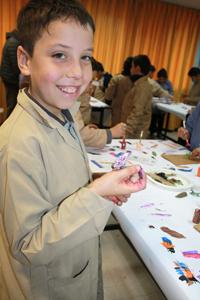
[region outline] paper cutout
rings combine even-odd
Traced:
[[[166,217],[164,216],[168,217],[173,216],[171,214],[163,213],[152,213],[151,215],[164,217],[162,216]]]
[[[126,151],[128,152],[123,153],[119,156],[120,155],[117,155],[117,159],[116,160],[113,164],[112,167],[114,170],[118,170],[124,168],[127,162],[127,161],[131,154],[131,151]]]
[[[200,224],[196,224],[198,225],[194,225],[193,228],[197,230],[199,233],[200,231]]]
[[[91,162],[97,166],[97,167],[102,168],[104,167],[96,161],[95,160],[91,160]]]
[[[187,196],[187,192],[182,192],[178,194],[174,197],[179,198],[183,198]]]
[[[149,225],[150,230],[151,229],[152,229],[156,228],[152,225]]]
[[[200,259],[200,252],[196,251],[198,250],[193,250],[191,251],[186,251],[182,252],[183,256],[191,258]]]
[[[196,224],[199,224],[200,222],[200,209],[196,208],[194,212],[192,222]]]
[[[154,203],[147,203],[142,205],[141,204],[140,208],[146,208],[151,207],[155,205]]]
[[[184,238],[186,237],[182,234],[174,230],[169,229],[171,228],[166,227],[162,226],[164,227],[160,227],[161,230],[165,232],[174,237],[179,238]]]
[[[173,263],[176,265],[175,269],[177,274],[180,275],[179,278],[179,280],[184,281],[186,282],[188,286],[193,285],[191,284],[199,282],[198,283],[200,282],[195,278],[193,274],[190,270],[185,263],[177,261]]]
[[[173,248],[176,247],[172,244],[171,240],[166,237],[162,237],[162,241],[164,242],[161,243],[169,252],[174,253],[175,253],[175,249]]]

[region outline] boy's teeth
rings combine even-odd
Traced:
[[[60,88],[62,92],[71,93],[75,93],[77,90],[77,88],[73,87],[64,87],[66,88],[61,87]]]

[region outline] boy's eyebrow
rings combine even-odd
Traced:
[[[58,44],[53,45],[53,47],[57,47],[57,46],[67,49],[72,49],[72,47],[70,47],[70,46],[58,43]],[[91,48],[86,48],[88,49],[84,49],[84,51],[92,51],[95,49]]]

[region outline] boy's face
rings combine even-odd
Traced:
[[[130,71],[131,75],[137,75],[141,74],[141,69],[139,65],[135,66],[135,64],[133,63],[131,68]]]
[[[87,87],[92,78],[92,69],[90,59],[92,55],[93,39],[93,32],[90,26],[83,27],[78,23],[73,20],[64,21],[55,21],[50,24],[47,31],[45,30],[40,38],[35,44],[32,58],[22,48],[21,53],[18,49],[18,58],[21,63],[25,57],[25,69],[23,67],[21,71],[25,70],[25,75],[30,75],[31,80],[30,93],[36,100],[56,115],[60,115],[60,110],[70,108],[74,102]],[[20,61],[20,54],[22,57]]]
[[[167,80],[165,77],[159,77],[158,79],[161,84],[165,84]]]

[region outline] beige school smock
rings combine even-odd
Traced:
[[[113,204],[87,189],[87,185],[91,178],[87,158],[82,141],[76,129],[77,136],[80,140],[80,145],[62,125],[49,115],[26,95],[24,91],[20,91],[18,98],[18,103],[13,113],[0,128],[0,281],[0,294],[5,295],[3,299],[20,300],[26,299],[31,300],[90,300],[97,299],[98,263],[99,241],[98,237],[102,232],[112,209]]]
[[[81,111],[83,121],[86,126],[88,124],[91,123],[91,113],[92,109],[90,105],[90,97],[91,97],[89,93],[88,92],[84,92],[78,99],[78,100],[80,103],[80,113]]]
[[[135,82],[133,87],[127,94],[124,100],[122,110],[122,122],[125,122],[127,124],[126,135],[127,138],[132,138],[136,139],[140,137],[141,131],[143,131],[143,137],[147,137],[150,124],[151,120],[152,106],[152,89],[148,81],[148,77],[144,76],[139,79]]]
[[[83,120],[82,115],[80,111],[78,111],[75,115],[75,120],[78,126],[79,131],[82,139],[86,147],[87,146],[88,147],[103,148],[107,143],[108,138],[107,131],[106,129],[92,128],[87,125],[88,126],[85,126]]]
[[[166,98],[170,97],[169,93],[161,87],[161,85],[153,79],[149,77],[148,76],[148,81],[152,88],[152,93],[153,97],[161,97],[165,98],[166,96]]]
[[[197,105],[200,101],[200,80],[192,84],[192,87],[190,88],[189,95],[186,100],[185,102],[188,104],[193,105]]]
[[[121,112],[124,98],[128,91],[132,88],[133,84],[130,78],[121,74],[120,74],[113,76],[110,81],[108,87],[105,92],[105,99],[108,100],[112,101],[112,122],[111,120],[112,126],[113,126],[121,122]]]

